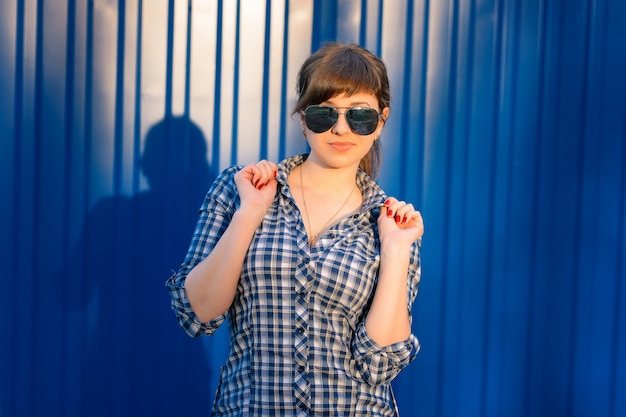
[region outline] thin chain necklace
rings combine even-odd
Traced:
[[[320,229],[317,234],[313,234],[313,230],[311,224],[305,197],[303,179],[303,173],[302,175],[303,168],[300,164],[300,173],[299,171],[301,193],[305,214],[310,232],[314,235],[308,238],[309,244],[311,247],[318,237],[319,233],[323,232],[326,228],[335,218],[345,206],[348,202],[354,191],[357,188],[356,181],[354,186],[351,190],[346,199],[338,209]]]

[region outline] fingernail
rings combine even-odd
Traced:
[[[392,217],[393,213],[394,212],[390,209],[387,210],[387,215],[388,217]]]
[[[408,217],[404,216],[402,222],[402,223],[406,223],[408,219],[406,218]]]
[[[277,172],[275,169],[273,174],[274,178],[278,177],[277,176]]]
[[[399,223],[401,219],[399,215],[396,215],[395,219],[396,223]]]
[[[388,199],[386,199],[384,203],[384,206],[388,206],[390,204],[390,200]]]

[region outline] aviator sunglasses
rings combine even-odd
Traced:
[[[342,109],[348,109],[344,112],[340,113],[336,107],[321,105],[311,105],[301,112],[304,116],[307,127],[312,131],[316,133],[322,133],[327,131],[333,127],[337,122],[340,114],[344,115],[350,128],[355,134],[362,135],[370,135],[375,131],[378,125],[378,121],[382,118],[382,114],[378,113],[375,109],[366,107],[348,107],[350,108],[339,107]]]

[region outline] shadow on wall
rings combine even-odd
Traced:
[[[81,237],[71,257],[70,263],[62,269],[64,285],[62,299],[68,317],[81,317],[75,336],[83,346],[75,364],[69,364],[74,371],[75,391],[68,400],[71,415],[107,416],[122,415],[178,416],[208,415],[215,387],[210,387],[220,371],[211,366],[211,356],[220,356],[221,352],[207,352],[200,341],[189,338],[179,327],[171,308],[164,282],[183,260],[197,219],[197,209],[215,176],[206,162],[206,141],[200,129],[188,119],[168,117],[152,127],[147,136],[140,166],[149,183],[149,190],[131,197],[119,196],[102,199],[86,218]]]

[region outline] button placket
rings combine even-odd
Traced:
[[[295,365],[294,386],[296,405],[300,410],[308,410],[310,406],[310,384],[308,378],[308,358],[309,354],[308,343],[308,292],[307,288],[308,282],[308,273],[297,274],[299,279],[294,290],[295,319],[294,322],[294,361]],[[303,264],[303,271],[307,271],[307,266]]]

